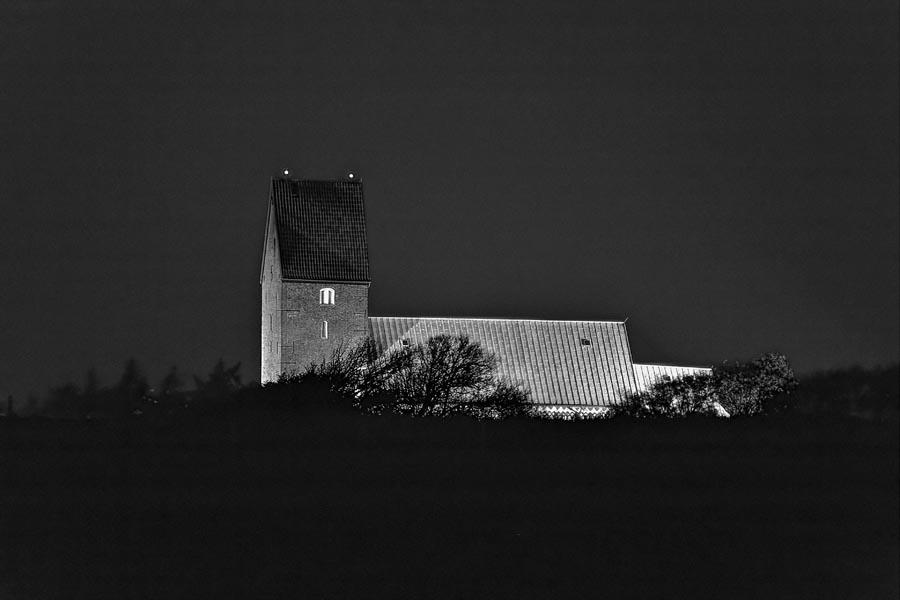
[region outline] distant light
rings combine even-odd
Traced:
[[[284,171],[284,175],[289,175],[289,170],[285,169]]]
[[[349,179],[352,179],[356,176],[353,173],[349,173],[348,176]]]

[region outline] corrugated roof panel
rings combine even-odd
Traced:
[[[590,366],[594,361],[594,346],[583,346],[581,340],[585,338],[585,327],[583,323],[580,323],[567,339],[567,344],[570,348],[572,353],[578,357],[577,363],[573,364],[574,371],[573,375],[574,379],[581,389],[586,391],[585,398],[591,399],[597,394],[591,390],[595,387],[590,375]]]
[[[522,349],[522,343],[521,328],[513,324],[509,329],[509,335],[506,336],[509,346],[509,355],[511,358],[506,364],[502,364],[502,368],[509,378],[512,383],[518,383],[524,386],[529,386],[526,382],[526,376],[525,355]]]
[[[611,331],[603,330],[597,332],[597,335],[601,342],[602,351],[607,362],[618,367],[620,361],[625,360],[625,356],[620,352],[616,342],[617,336],[622,334],[617,328]],[[603,372],[602,384],[608,390],[607,394],[616,396],[617,398],[626,392],[621,384],[620,378],[621,368],[612,368]]]
[[[569,403],[573,400],[562,395],[560,388],[552,369],[552,362],[543,334],[543,328],[535,328],[530,323],[526,325],[529,336],[529,348],[534,354],[536,358],[534,367],[542,388],[542,393],[549,397],[558,398],[565,403]]]
[[[638,390],[643,391],[647,390],[656,382],[660,379],[665,376],[675,379],[690,375],[708,374],[712,371],[710,368],[702,367],[690,367],[669,365],[649,364],[643,364],[633,363],[633,370],[635,377]]]
[[[603,361],[612,364],[611,361],[619,360],[620,356],[609,353],[607,337],[602,329],[590,328],[592,346],[591,351],[597,355],[603,357]],[[595,385],[602,395],[612,396],[615,395],[615,388],[612,384],[612,375],[609,369],[601,369],[597,368],[594,375]]]
[[[570,400],[562,396],[552,373],[552,365],[547,350],[541,329],[537,329],[527,323],[528,341],[529,345],[528,349],[532,352],[535,359],[533,367],[536,375],[541,387],[541,393],[548,396],[560,398],[561,402],[567,402]]]
[[[578,333],[572,341],[574,347],[574,351],[578,352],[582,358],[580,373],[585,388],[591,390],[591,398],[597,395],[597,389],[595,377],[595,361],[592,359],[595,354],[596,348],[591,338],[592,336],[584,323],[580,324]],[[581,339],[587,339],[592,341],[591,346],[583,346]]]
[[[526,353],[522,341],[522,334],[523,328],[521,323],[515,322],[511,327],[513,331],[509,338],[514,350],[511,354],[513,357],[513,369],[515,370],[517,381],[524,383],[528,379],[527,374]]]
[[[597,361],[589,359],[598,354],[598,342],[593,330],[585,324],[581,325],[579,338],[577,342],[578,349],[585,357],[586,368],[584,369],[583,374],[589,385],[592,392],[592,397],[599,396],[601,392],[600,379],[602,372],[597,367]],[[583,346],[580,339],[587,339],[592,344],[589,346]]]
[[[595,352],[602,356],[603,361],[611,364],[618,356],[614,353],[610,352],[608,338],[603,330],[595,331],[595,342],[597,345]],[[598,384],[604,395],[612,395],[616,388],[613,383],[613,373],[608,369],[600,372],[598,378]]]
[[[632,391],[630,384],[629,386],[628,375],[631,371],[627,369],[618,369],[613,372],[611,377],[612,383],[617,389],[621,390],[626,394]],[[610,351],[615,357],[620,357],[625,355],[625,347],[622,343],[622,336],[626,335],[623,328],[621,334],[616,336],[609,336],[608,342]]]
[[[627,341],[619,339],[626,334],[623,325],[617,322],[544,321],[532,320],[376,317],[369,317],[370,332],[379,350],[383,352],[399,344],[401,338],[407,338],[411,344],[424,344],[429,338],[440,333],[455,335],[465,334],[498,357],[498,374],[528,387],[533,402],[548,405],[608,406],[618,404],[633,387],[628,381],[634,377]],[[581,346],[581,338],[592,340],[591,346]]]
[[[555,393],[571,402],[578,401],[579,397],[571,388],[571,378],[561,357],[564,350],[564,339],[559,330],[553,324],[545,328],[536,328],[540,335],[540,341],[546,353],[551,380],[555,385]],[[576,356],[571,356],[572,361],[577,360]]]
[[[577,328],[579,324],[575,324],[574,331],[566,331],[560,327],[557,338],[559,348],[556,357],[562,375],[561,379],[566,385],[565,394],[577,400],[579,404],[590,398],[589,390],[585,390],[580,374],[582,370],[581,366],[583,362],[581,353],[575,349],[574,338],[578,335]],[[569,361],[565,360],[565,356],[571,356],[574,360]]]

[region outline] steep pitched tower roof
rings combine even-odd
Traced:
[[[336,282],[370,282],[362,182],[340,181],[301,181],[284,178],[273,178],[270,196],[272,207],[275,213],[282,277],[289,280]]]

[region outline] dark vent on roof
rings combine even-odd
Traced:
[[[354,181],[300,181],[278,178],[272,180],[272,200],[275,206],[283,277],[287,279],[302,279],[322,281],[369,281],[368,258],[362,184]]]

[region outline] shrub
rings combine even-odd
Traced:
[[[730,415],[755,415],[767,412],[772,408],[770,402],[777,397],[781,397],[786,404],[788,395],[797,388],[797,381],[789,362],[784,355],[769,353],[750,363],[726,363],[713,369],[712,376],[716,399]]]
[[[526,391],[512,383],[499,380],[496,375],[496,358],[466,336],[439,335],[429,339],[425,344],[401,348],[380,355],[373,340],[367,339],[354,346],[342,346],[323,362],[309,365],[301,374],[284,376],[280,381],[326,382],[330,389],[349,399],[355,408],[373,414],[396,413],[422,417],[427,416],[447,417],[460,414],[482,418],[504,418],[526,414],[531,408]]]
[[[771,399],[778,397],[783,405],[788,395],[798,384],[786,356],[775,354],[766,354],[751,363],[727,363],[714,367],[710,373],[691,375],[676,379],[664,377],[645,391],[631,396],[616,412],[621,415],[640,417],[681,417],[689,415],[728,416],[748,416],[762,414],[772,409]]]
[[[219,402],[233,399],[242,387],[240,372],[241,363],[239,362],[228,368],[221,357],[216,363],[210,373],[205,380],[195,376],[196,394],[197,399],[202,402]],[[163,383],[170,385],[177,384],[177,378]],[[177,377],[177,373],[171,373],[173,377]]]

